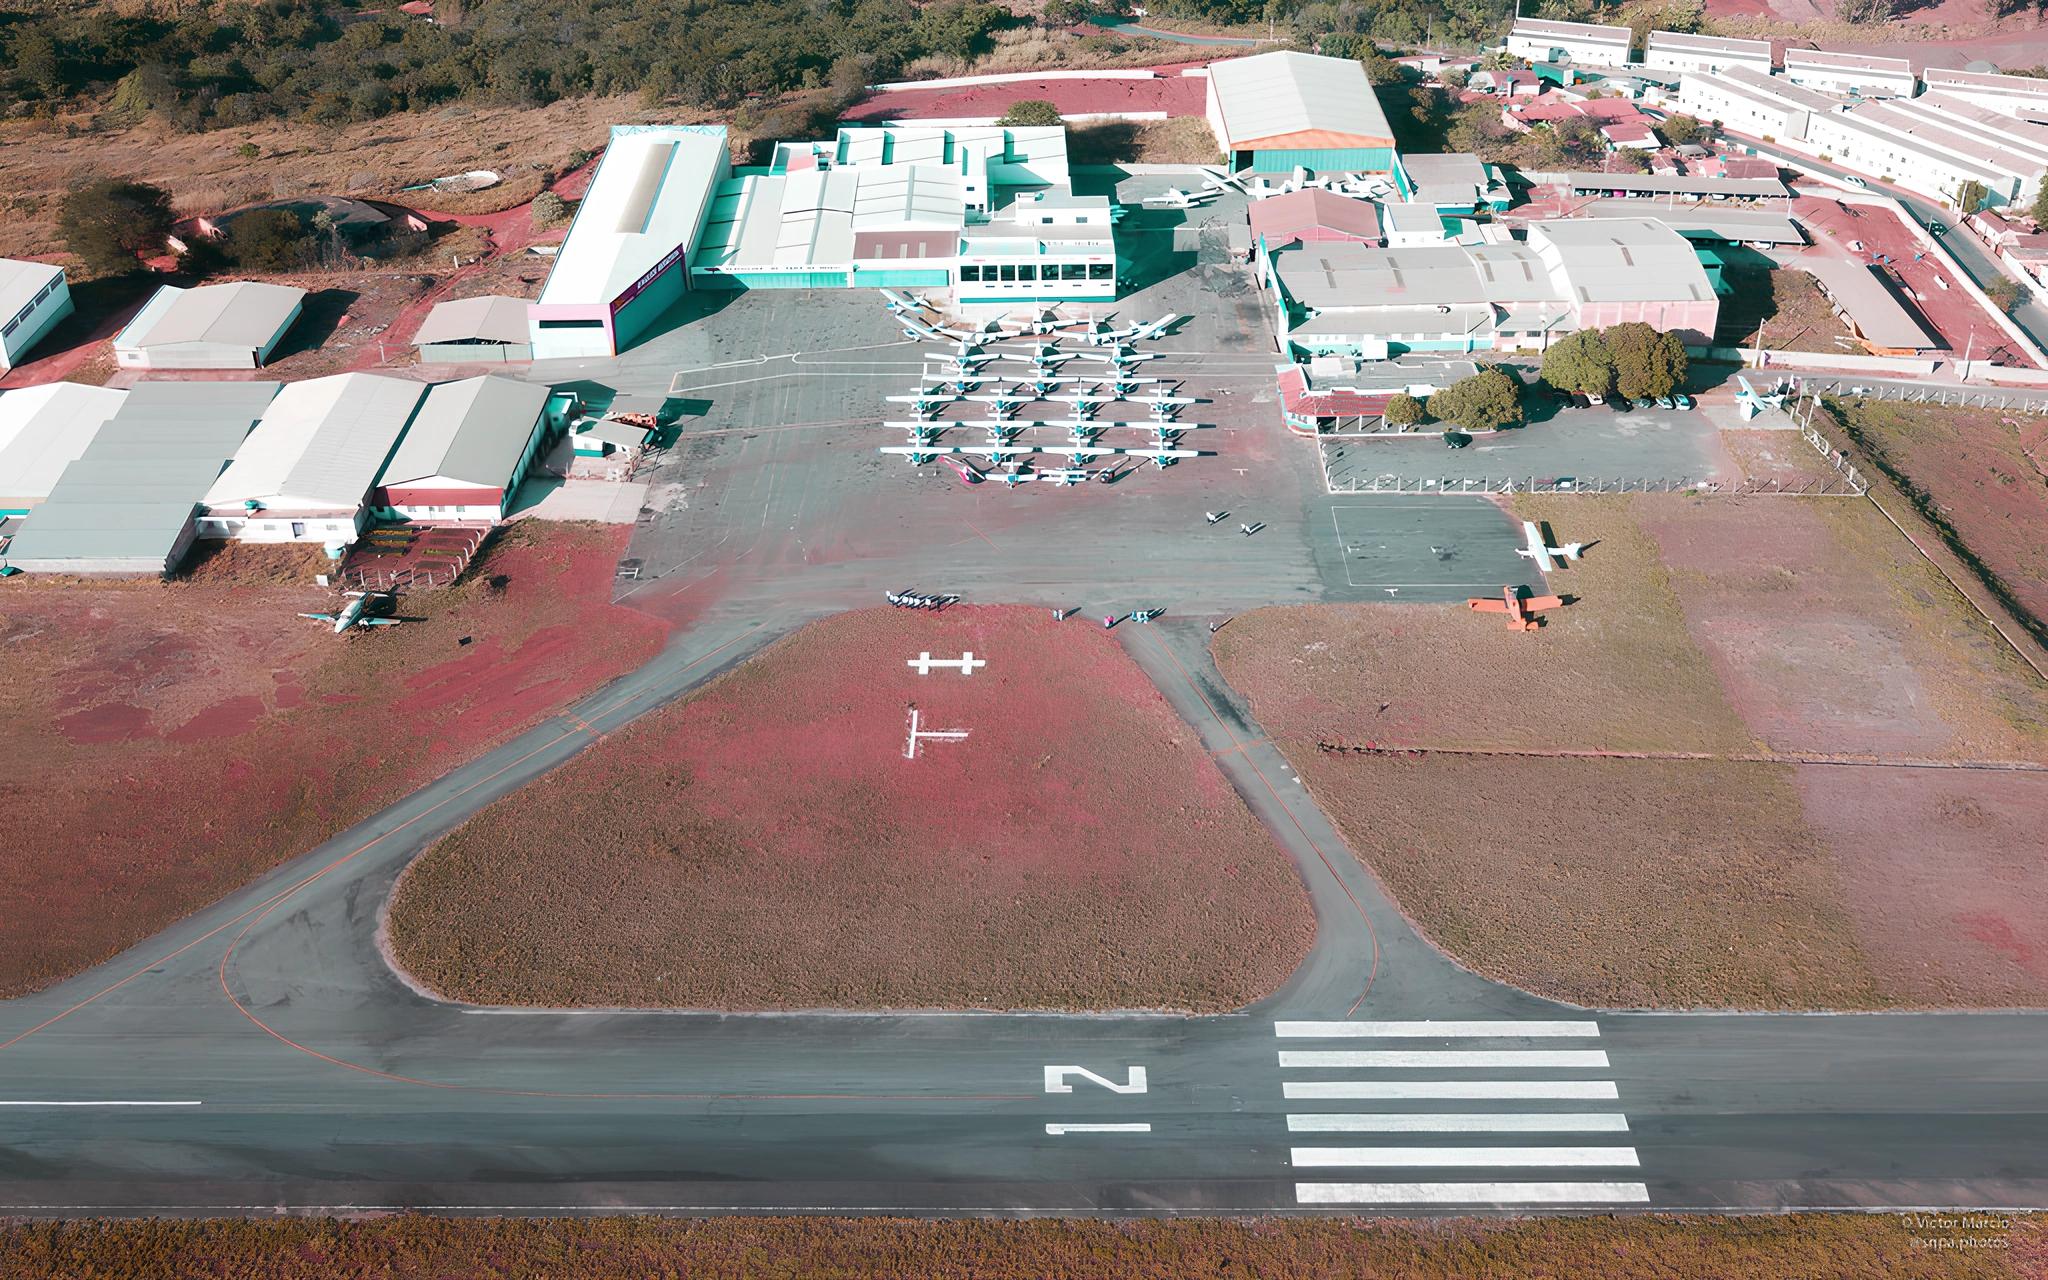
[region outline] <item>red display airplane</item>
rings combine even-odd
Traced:
[[[1539,630],[1542,621],[1535,615],[1542,611],[1564,607],[1564,600],[1556,595],[1525,596],[1522,589],[1514,586],[1504,586],[1499,597],[1468,598],[1468,608],[1477,611],[1506,614],[1508,629],[1529,632]]]

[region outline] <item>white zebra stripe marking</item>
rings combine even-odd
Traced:
[[[1639,1167],[1637,1152],[1629,1147],[1419,1147],[1387,1147],[1292,1148],[1292,1164],[1299,1168],[1359,1167],[1503,1167],[1526,1168],[1551,1167]]]
[[[1363,1114],[1288,1114],[1288,1131],[1298,1133],[1379,1132],[1628,1132],[1627,1118],[1619,1113],[1371,1113]]]
[[[1566,1080],[1534,1082],[1460,1081],[1345,1081],[1283,1082],[1283,1096],[1288,1099],[1358,1100],[1364,1099],[1530,1099],[1613,1100],[1619,1098],[1614,1082]]]
[[[1495,1182],[1479,1183],[1399,1182],[1395,1183],[1297,1183],[1297,1201],[1303,1204],[1463,1204],[1468,1205],[1649,1203],[1646,1185],[1638,1182]]]
[[[1295,1051],[1280,1050],[1278,1054],[1280,1068],[1452,1069],[1547,1068],[1587,1070],[1607,1070],[1609,1063],[1604,1050],[1509,1050],[1505,1051],[1433,1050]]]
[[[1598,1024],[1591,1021],[1426,1021],[1280,1021],[1275,1023],[1275,1034],[1282,1038],[1313,1038],[1546,1037],[1598,1037]]]

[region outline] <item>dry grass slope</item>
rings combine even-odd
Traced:
[[[1800,1214],[1731,1219],[1678,1217],[1396,1220],[970,1221],[941,1222],[870,1218],[673,1218],[477,1219],[401,1216],[372,1220],[133,1221],[24,1224],[0,1230],[0,1280],[216,1280],[289,1280],[358,1275],[403,1280],[613,1280],[621,1276],[699,1280],[965,1280],[1194,1280],[1205,1277],[1419,1280],[1598,1277],[1602,1280],[1723,1280],[1796,1276],[1803,1280],[2024,1280],[2048,1269],[2048,1230],[2039,1216],[2014,1217],[2006,1229],[1933,1233],[1898,1216]],[[1929,1238],[1951,1242],[1946,1249],[1917,1244]]]
[[[1313,917],[1291,866],[1135,665],[1098,628],[1050,622],[1039,610],[958,608],[936,615],[869,610],[812,625],[682,701],[614,734],[554,774],[480,814],[408,869],[389,911],[398,960],[433,989],[481,1004],[736,1007],[1234,1008],[1275,989],[1307,952]],[[904,659],[926,650],[941,656],[972,650],[990,665],[972,676],[910,673]],[[907,712],[914,703],[931,729],[969,728],[966,741],[927,743],[905,759]]]

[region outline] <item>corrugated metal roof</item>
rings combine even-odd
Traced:
[[[36,296],[50,280],[63,275],[62,268],[51,264],[0,258],[0,324],[10,320],[26,309]]]
[[[1242,147],[1267,139],[1306,133],[1336,135],[1328,145],[1346,145],[1340,138],[1360,146],[1387,146],[1393,143],[1388,121],[1359,62],[1291,51],[1282,51],[1214,63],[1209,69],[1210,83],[1231,147]]]
[[[1570,40],[1613,45],[1626,49],[1634,41],[1631,27],[1531,18],[1517,18],[1511,29],[1511,35],[1527,38],[1564,38]]]
[[[1698,175],[1614,173],[1569,171],[1533,175],[1536,181],[1567,185],[1575,191],[1632,191],[1641,193],[1719,195],[1748,199],[1790,197],[1790,189],[1777,178],[1734,178]]]
[[[115,347],[141,350],[181,344],[207,344],[260,350],[271,343],[291,323],[306,294],[302,288],[244,281],[188,288],[163,286],[115,341]]]
[[[698,219],[716,184],[728,171],[726,129],[717,125],[662,125],[654,126],[614,126],[608,146],[538,298],[542,304],[577,305],[606,304],[616,299],[678,246],[687,246],[698,230]]]
[[[1911,60],[1829,50],[1787,48],[1782,62],[1788,74],[1797,69],[1805,69],[1869,73],[1884,77],[1913,79]]]
[[[203,496],[206,505],[219,508],[254,500],[272,508],[353,508],[363,503],[425,393],[422,383],[367,373],[346,373],[287,385],[269,405],[261,420],[235,453],[233,461]]]
[[[1702,203],[1671,205],[1643,199],[1593,200],[1572,209],[1573,217],[1647,219],[1658,221],[1682,234],[1707,235],[1721,240],[1796,245],[1807,243],[1795,220],[1785,214],[1762,209],[1732,208],[1724,204]]]
[[[1378,240],[1382,234],[1378,210],[1372,202],[1343,196],[1317,188],[1306,188],[1252,203],[1249,207],[1249,222],[1253,234],[1275,240],[1283,239],[1312,228],[1322,228],[1370,240]]]
[[[39,499],[50,492],[68,465],[84,453],[105,423],[126,402],[126,390],[59,382],[0,393],[0,498]]]
[[[1530,225],[1529,242],[1549,267],[1563,274],[1573,299],[1582,303],[1633,301],[1710,301],[1716,298],[1693,246],[1671,228],[1651,218],[1544,221]]]
[[[1768,67],[1773,54],[1770,40],[1721,37],[1695,33],[1684,33],[1656,30],[1648,34],[1647,53],[1702,54],[1749,59],[1761,58]]]
[[[280,388],[276,382],[175,382],[138,383],[114,416],[105,423],[80,458],[70,464],[44,501],[25,521],[7,553],[13,563],[99,561],[160,567],[166,565],[205,491]]]
[[[490,295],[444,302],[436,305],[421,324],[413,339],[415,345],[472,342],[518,344],[527,342],[529,337],[528,313],[529,303],[521,298]]]
[[[410,485],[448,481],[490,487],[506,486],[517,481],[515,470],[551,394],[548,387],[499,376],[484,376],[433,386],[377,482],[381,486]]]
[[[1867,265],[1834,258],[1808,257],[1795,264],[1809,270],[1841,308],[1845,310],[1865,340],[1877,346],[1898,350],[1930,350],[1943,345],[1903,306],[1883,280]]]

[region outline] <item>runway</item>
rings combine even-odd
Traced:
[[[686,499],[642,524],[630,553],[645,567],[625,598],[678,623],[671,646],[643,668],[104,966],[0,1009],[0,1213],[40,1216],[350,1212],[407,1207],[454,1212],[793,1212],[1115,1214],[2048,1207],[2048,1021],[2034,1014],[1684,1015],[1565,1008],[1477,978],[1417,937],[1208,660],[1208,625],[1260,604],[1383,599],[1396,574],[1451,599],[1471,581],[1521,581],[1514,526],[1484,500],[1369,500],[1323,494],[1311,446],[1263,430],[1248,394],[1218,406],[1218,456],[1101,491],[994,494],[875,464],[857,426],[750,434],[710,420],[658,477]],[[379,913],[398,871],[438,836],[620,726],[694,688],[805,621],[907,587],[957,591],[970,601],[1167,610],[1159,623],[1121,629],[1123,643],[1299,868],[1318,915],[1317,945],[1281,992],[1232,1016],[480,1011],[422,998],[391,972],[378,950]],[[783,423],[850,419],[844,389],[760,383]],[[1205,530],[1201,513],[1224,505],[1267,523],[1256,537]]]

